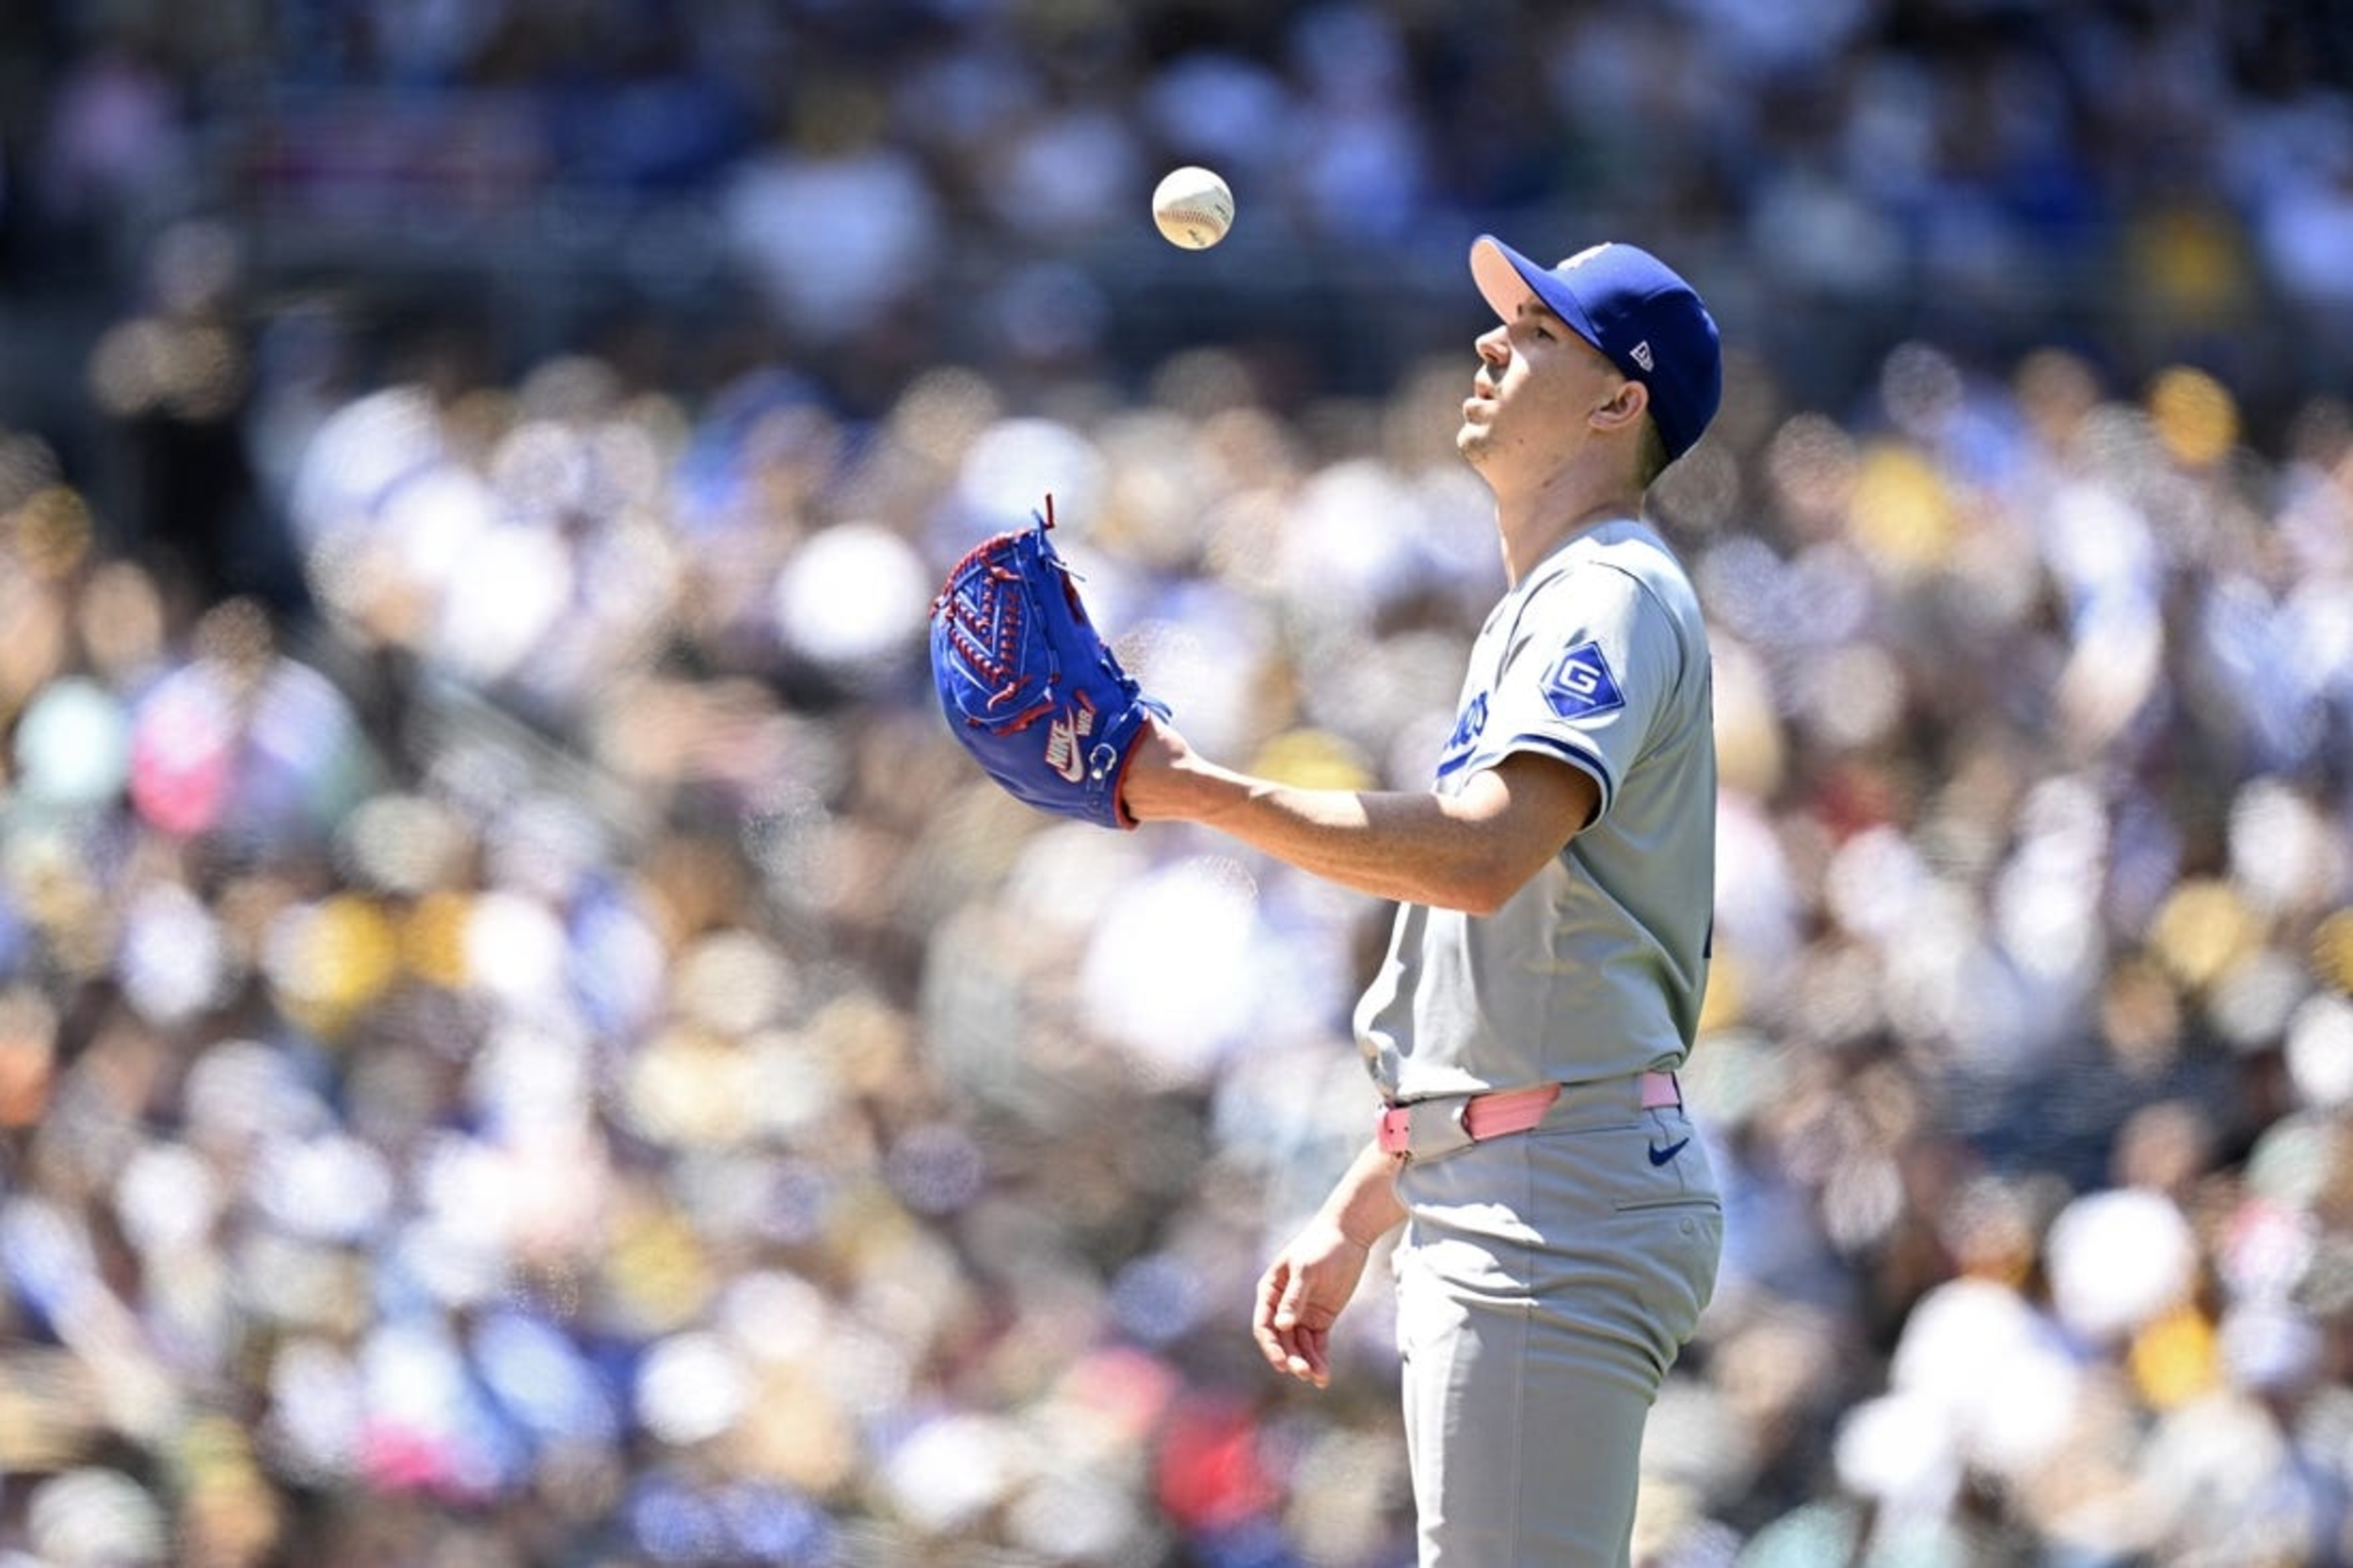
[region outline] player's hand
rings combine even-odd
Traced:
[[[1264,1358],[1274,1369],[1321,1388],[1329,1386],[1329,1350],[1331,1330],[1356,1288],[1369,1255],[1369,1248],[1348,1238],[1337,1226],[1321,1221],[1306,1227],[1279,1253],[1258,1282],[1253,1334]]]

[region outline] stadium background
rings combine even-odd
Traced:
[[[2353,1121],[2353,21],[2331,3],[1235,1],[13,0],[0,34],[0,1561],[15,1564],[894,1564],[1390,1568],[1410,1559],[1381,1288],[1357,1305],[1330,1394],[1276,1387],[1246,1341],[1250,1279],[1361,1131],[1367,1096],[1344,1028],[1378,912],[1206,838],[1054,827],[993,796],[937,731],[918,631],[947,563],[1051,488],[1102,616],[1208,748],[1306,777],[1416,782],[1442,735],[1458,654],[1498,578],[1480,495],[1449,443],[1480,322],[1463,251],[1486,228],[1538,252],[1638,237],[1694,278],[1733,346],[1725,415],[1658,498],[1716,619],[1725,778],[1718,975],[1692,1081],[1733,1199],[1723,1287],[1656,1418],[1640,1544],[1644,1564],[2279,1564],[2352,1560]],[[1152,237],[1144,194],[1176,161],[1224,169],[1241,214],[1225,246],[1184,254]]]

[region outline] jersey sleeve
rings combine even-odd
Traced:
[[[1601,791],[1595,820],[1609,812],[1619,785],[1639,759],[1682,677],[1682,656],[1672,619],[1635,578],[1607,566],[1590,565],[1566,573],[1528,600],[1505,649],[1479,744],[1468,761],[1472,769],[1487,768],[1518,752],[1535,752],[1555,757],[1592,775]]]

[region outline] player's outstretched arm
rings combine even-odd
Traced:
[[[1395,1160],[1373,1144],[1368,1144],[1309,1223],[1282,1249],[1260,1278],[1255,1305],[1254,1336],[1264,1357],[1274,1369],[1320,1387],[1328,1386],[1330,1333],[1358,1285],[1373,1246],[1405,1216],[1393,1189]]]
[[[1473,776],[1457,794],[1297,788],[1239,773],[1195,753],[1172,726],[1156,718],[1137,744],[1123,782],[1122,804],[1136,822],[1185,820],[1214,827],[1311,873],[1376,896],[1484,915],[1499,907],[1589,821],[1599,801],[1598,786],[1582,771],[1549,758],[1522,753]]]

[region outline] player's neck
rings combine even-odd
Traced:
[[[1582,492],[1538,492],[1515,506],[1497,497],[1497,521],[1508,581],[1516,586],[1536,566],[1565,544],[1602,523],[1641,517],[1641,490],[1629,488],[1595,495],[1589,489]]]

